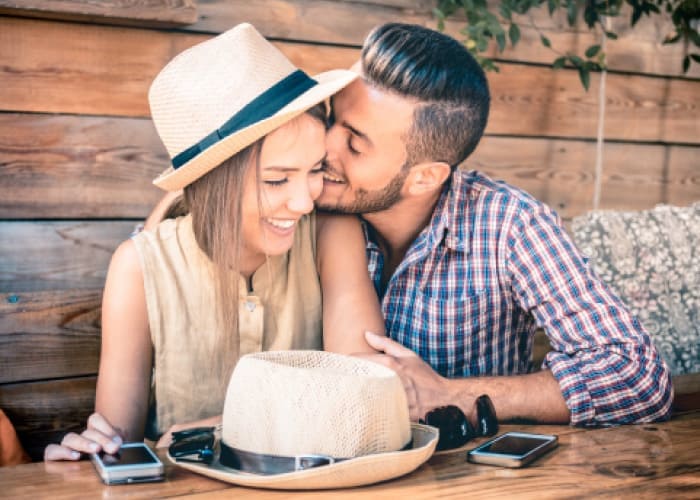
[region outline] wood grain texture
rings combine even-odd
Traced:
[[[175,26],[194,23],[198,19],[196,0],[57,0],[0,0],[0,14],[19,15],[52,19],[84,21],[113,24],[133,24],[141,26]]]
[[[374,499],[491,498],[582,498],[605,497],[626,498],[632,494],[641,498],[667,498],[669,491],[673,498],[696,498],[700,468],[700,460],[697,455],[699,414],[695,412],[679,416],[666,423],[597,429],[582,429],[563,426],[502,426],[502,431],[521,431],[559,435],[559,447],[526,468],[512,469],[466,463],[465,452],[486,439],[476,439],[460,449],[436,453],[426,463],[407,475],[379,484],[339,490],[294,492],[294,498],[370,498]],[[0,469],[0,479],[11,496],[34,498],[51,493],[52,498],[71,498],[76,495],[113,496],[124,490],[107,487],[100,483],[90,463],[85,461],[79,463],[29,464],[10,469]],[[266,499],[289,498],[290,492],[238,487],[185,471],[165,460],[165,482],[128,486],[128,498],[182,498],[193,499],[246,498]]]
[[[169,165],[169,159],[150,119],[140,119],[7,113],[0,116],[0,190],[3,194],[0,200],[0,219],[35,218],[94,218],[145,217],[164,193],[153,185],[150,181]]]
[[[79,432],[84,429],[87,418],[94,410],[94,404],[96,377],[83,377],[63,380],[0,385],[0,405],[15,426],[22,445],[34,460],[40,460],[47,444],[60,441],[65,433],[72,431]]]
[[[129,221],[36,221],[32,222],[0,222],[0,294],[17,294],[26,292],[60,290],[98,290],[103,287],[109,261],[113,252],[119,243],[127,239],[134,227],[134,223]]]
[[[150,121],[141,119],[8,113],[0,116],[0,189],[5,194],[0,201],[0,218],[9,219],[101,217],[108,218],[131,217],[144,218],[163,194],[150,181],[167,166],[167,157]],[[486,136],[464,167],[480,169],[496,179],[502,179],[524,189],[555,208],[567,220],[592,208],[594,175],[595,144],[588,141]],[[700,152],[698,147],[652,145],[629,143],[607,143],[604,148],[604,163],[601,207],[630,210],[650,208],[660,203],[686,205],[700,199],[700,181],[696,174]]]
[[[6,293],[0,295],[0,384],[5,383],[97,374],[100,349],[100,316],[101,290],[61,290],[52,292]]]
[[[6,18],[0,18],[0,57],[5,63],[0,69],[0,109],[23,111],[135,116],[148,116],[146,96],[148,86],[161,67],[175,54],[194,43],[206,39],[206,35],[176,34],[135,29],[90,26]],[[586,93],[579,84],[577,71],[569,70],[552,71],[546,67],[503,64],[500,73],[489,75],[493,98],[493,104],[487,132],[493,134],[587,138],[595,137],[597,122],[597,92]],[[606,138],[621,140],[698,144],[700,140],[700,121],[695,118],[700,105],[700,81],[647,77],[636,75],[609,74],[607,84]],[[348,66],[357,58],[358,52],[354,49],[280,42],[278,46],[294,62],[311,73]],[[591,89],[596,89],[599,75],[592,75]]]
[[[264,8],[246,0],[199,0],[199,21],[182,29],[200,32],[219,33],[241,22],[250,22],[267,36],[273,38],[360,46],[371,29],[386,22],[406,22],[436,28],[437,23],[431,12],[437,2],[426,0],[379,0],[365,1],[303,0],[267,0]],[[632,30],[628,25],[628,12],[611,23],[620,39],[606,43],[608,68],[616,71],[635,72],[669,75],[682,75],[681,63],[684,53],[683,44],[663,45],[663,40],[670,28],[670,23],[662,16],[641,19]],[[560,54],[541,45],[540,34],[547,36],[558,53],[583,53],[587,47],[600,42],[596,34],[590,32],[582,25],[570,29],[563,13],[550,18],[545,5],[526,16],[514,16],[521,26],[521,40],[514,50],[510,45],[503,54],[497,54],[494,44],[491,54],[502,60],[550,64]],[[456,16],[447,21],[445,32],[459,40],[465,38],[459,32],[466,24]],[[700,78],[700,65],[694,65],[686,77]]]
[[[472,156],[464,163],[463,168],[480,170],[494,178],[504,180],[523,189],[553,207],[561,217],[568,220],[593,208],[593,196],[595,177],[595,143],[584,141],[554,140],[534,138],[518,138],[487,136],[481,142]],[[692,147],[651,145],[628,143],[606,143],[604,147],[601,208],[632,210],[647,209],[661,203],[685,206],[700,199],[700,180],[697,175],[700,155],[700,148]]]

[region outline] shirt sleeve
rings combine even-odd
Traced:
[[[669,419],[673,395],[669,371],[642,325],[631,314],[625,305],[595,274],[561,225],[555,213],[545,206],[530,212],[524,211],[510,232],[508,242],[510,252],[508,265],[515,299],[523,309],[531,313],[539,327],[543,328],[553,349],[545,358],[543,368],[549,368],[559,384],[571,414],[571,424],[587,426],[648,422]]]

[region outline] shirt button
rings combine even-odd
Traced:
[[[255,302],[251,301],[246,301],[245,304],[245,306],[249,312],[253,312],[255,310],[256,306]]]

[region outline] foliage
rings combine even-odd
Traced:
[[[479,61],[485,69],[499,71],[492,58],[484,56],[491,42],[495,42],[499,53],[503,52],[508,41],[514,47],[520,39],[520,28],[515,15],[525,15],[533,9],[547,8],[550,16],[560,10],[565,12],[568,24],[573,28],[581,16],[589,29],[598,31],[613,40],[618,37],[616,33],[607,29],[605,19],[620,16],[625,4],[631,7],[630,25],[634,27],[641,17],[665,14],[670,16],[674,29],[665,39],[664,43],[683,43],[696,49],[700,48],[700,35],[697,30],[700,23],[700,0],[500,0],[489,3],[485,0],[438,0],[438,5],[434,12],[438,20],[438,27],[443,31],[445,18],[461,13],[466,15],[466,25],[460,32],[465,36],[464,44]],[[558,55],[551,65],[557,70],[569,64],[578,69],[581,84],[588,91],[591,71],[599,71],[606,67],[605,54],[599,43],[586,48],[583,55],[558,53],[552,46],[551,41],[540,31],[540,42]],[[700,53],[688,53],[687,49],[682,62],[683,73],[687,72],[692,62],[700,63]]]

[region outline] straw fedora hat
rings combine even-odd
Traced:
[[[358,76],[353,71],[335,70],[310,77],[296,67],[251,25],[244,23],[180,53],[161,70],[150,87],[149,98],[152,119],[171,159],[171,166],[152,182],[160,188],[171,191],[180,189],[197,179],[249,145],[339,91]]]
[[[221,433],[211,465],[169,459],[183,468],[227,482],[243,486],[276,489],[329,489],[365,485],[394,478],[413,471],[430,458],[437,444],[439,430],[430,426],[410,423],[406,397],[401,381],[393,371],[376,363],[348,356],[320,351],[270,351],[242,356],[230,379],[224,407]]]

